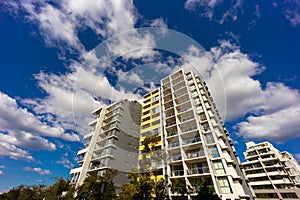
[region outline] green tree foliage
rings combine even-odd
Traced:
[[[96,172],[90,174],[85,180],[83,184],[78,188],[76,198],[78,200],[106,200],[110,200],[116,198],[115,187],[112,181],[112,176],[113,178],[114,173],[110,171],[108,171],[102,176],[98,176]]]
[[[9,191],[0,195],[0,200],[41,200],[45,197],[47,188],[45,185],[39,185],[27,186],[21,185],[17,187],[12,189]]]
[[[187,194],[188,190],[187,192],[186,184],[184,179],[175,179],[172,181],[172,185],[171,189],[173,193],[177,193],[182,195],[180,196],[185,196],[183,195]]]
[[[209,200],[221,200],[217,194],[215,194],[214,188],[210,187],[209,187],[207,182],[206,182],[198,189],[197,193],[198,191],[197,199],[202,200],[202,199]]]

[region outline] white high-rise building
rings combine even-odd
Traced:
[[[132,168],[136,168],[138,162],[137,158],[138,154],[140,123],[141,105],[136,101],[123,100],[108,106],[102,106],[94,110],[92,113],[96,118],[88,124],[92,128],[90,133],[84,136],[85,144],[85,148],[77,152],[77,154],[80,158],[78,162],[80,166],[71,170],[70,173],[72,177],[71,182],[76,184],[77,186],[82,184],[89,173],[96,171],[98,175],[102,175],[108,169],[117,170],[117,174],[114,177],[114,182],[117,188],[128,182],[127,174]]]
[[[243,163],[243,167],[248,178],[250,186],[252,187],[256,195],[257,199],[300,199],[300,168],[298,163],[290,153],[286,152],[281,152],[275,148],[272,144],[268,142],[264,142],[256,144],[253,142],[246,143],[247,148],[244,154],[247,161]]]
[[[179,187],[185,187],[185,199],[196,199],[197,191],[205,184],[216,194],[223,200],[253,199],[253,193],[246,181],[243,173],[240,167],[240,161],[234,148],[231,140],[220,118],[214,102],[205,83],[200,78],[192,72],[186,72],[179,70],[161,80],[161,87],[143,96],[143,106],[141,120],[141,130],[140,145],[139,166],[142,171],[150,171],[156,179],[164,180],[170,199],[182,199],[181,192]]]

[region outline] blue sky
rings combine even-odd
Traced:
[[[122,1],[90,1],[78,0],[46,1],[20,0],[16,1],[2,0],[0,8],[0,54],[1,58],[0,93],[0,193],[20,184],[51,184],[59,176],[67,177],[70,169],[76,165],[76,153],[82,146],[81,137],[88,132],[88,122],[91,118],[90,113],[94,107],[124,98],[140,99],[142,95],[138,91],[149,91],[158,84],[159,77],[164,77],[179,68],[195,69],[188,64],[196,65],[196,70],[207,82],[218,107],[224,118],[241,160],[243,160],[244,142],[270,140],[278,149],[290,151],[299,161],[300,127],[300,62],[299,58],[300,46],[300,3],[296,0],[261,1],[223,0],[204,0],[158,1],[154,0]],[[132,30],[142,27],[160,27],[181,33],[200,44],[207,52],[202,52],[197,45],[191,45],[180,55],[166,51],[159,51],[153,31],[143,35]],[[110,66],[105,66],[107,57],[99,57],[99,44],[109,40],[110,54],[117,58]],[[176,45],[183,45],[183,40],[173,40]],[[118,41],[114,43],[110,40],[117,34]]]

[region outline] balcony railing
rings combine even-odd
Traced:
[[[173,176],[183,176],[184,174],[184,170],[174,170],[173,172]]]
[[[198,129],[197,128],[197,126],[194,126],[190,127],[182,129],[182,133],[184,133]]]
[[[169,149],[177,147],[180,145],[179,142],[172,142],[174,143],[169,143],[168,147]]]
[[[185,145],[199,142],[201,141],[201,138],[200,137],[197,137],[193,138],[187,139],[183,141],[183,145]]]
[[[170,137],[178,134],[178,133],[174,131],[172,132],[167,133],[167,137]]]
[[[205,154],[203,150],[200,150],[196,152],[194,151],[192,152],[188,152],[187,155],[188,160],[189,159],[194,158],[201,157],[205,156]]]
[[[184,122],[195,118],[194,117],[193,115],[191,116],[189,116],[182,119],[181,122]]]
[[[197,168],[192,168],[189,170],[189,174],[191,175],[200,174],[209,173],[209,168],[207,167],[199,167]]]
[[[174,121],[172,122],[166,123],[166,127],[172,126],[173,125],[177,123]]]
[[[182,160],[182,156],[180,155],[174,155],[172,156],[171,157],[171,161],[175,161]]]

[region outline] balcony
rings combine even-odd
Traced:
[[[203,150],[198,150],[200,151],[193,151],[187,152],[187,159],[189,159],[201,157],[205,156],[205,154]]]
[[[167,110],[173,107],[173,105],[167,105],[169,106],[165,106],[165,110]]]
[[[182,118],[181,122],[185,122],[191,120],[191,119],[195,119],[196,118],[192,115],[187,117]]]
[[[83,154],[84,155],[88,150],[88,148],[84,148],[84,149],[79,150],[77,154],[78,156]]]
[[[194,130],[197,130],[197,126],[194,126],[190,127],[182,129],[182,133],[186,133]]]
[[[189,170],[189,174],[192,175],[201,174],[210,173],[210,171],[208,167],[199,167],[197,168],[192,168]]]
[[[200,137],[197,137],[193,138],[187,139],[183,141],[183,145],[186,145],[196,143],[201,142],[201,138]]]
[[[170,149],[175,148],[180,146],[178,145],[180,145],[178,141],[177,142],[173,142],[168,144],[168,149]]]
[[[94,133],[95,132],[91,132],[91,133],[84,135],[83,139],[86,140],[90,140]]]
[[[175,113],[173,112],[174,113],[166,114],[166,118],[169,118],[175,116]]]
[[[179,133],[175,131],[174,131],[172,132],[167,133],[167,137],[171,137],[177,135]]]
[[[177,111],[181,114],[187,111],[192,109],[192,107],[183,107],[185,108],[181,108]]]
[[[107,166],[101,163],[97,164],[94,164],[90,166],[89,170],[93,171],[91,170],[97,170],[103,168],[107,168]]]
[[[174,170],[172,174],[174,176],[183,176],[184,174],[184,170],[182,169],[180,170]]]
[[[176,124],[176,121],[174,121],[172,122],[166,123],[166,127],[168,127],[172,126]]]
[[[174,161],[172,162],[182,160],[182,156],[180,155],[174,155],[172,156],[171,157],[171,161]]]

